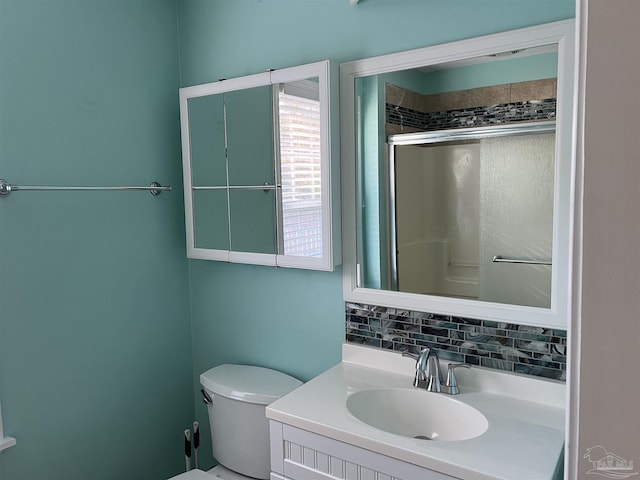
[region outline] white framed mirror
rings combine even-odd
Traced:
[[[546,327],[566,328],[570,305],[574,180],[573,126],[574,122],[574,20],[569,20],[341,64],[340,72],[342,145],[344,300],[404,309]]]

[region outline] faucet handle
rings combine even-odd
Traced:
[[[408,357],[413,359],[416,360],[416,368],[420,367],[421,363],[426,363],[426,359],[429,354],[431,350],[427,347],[423,347],[418,355],[410,352],[403,352],[402,355],[404,357]]]
[[[471,365],[467,364],[448,364],[447,371],[447,376],[445,386],[447,389],[449,394],[456,395],[460,393],[458,385],[457,378],[455,374],[455,369],[460,367],[465,368],[471,368]]]
[[[402,352],[402,356],[404,357],[408,357],[413,359],[417,361],[419,357],[419,355],[408,352]]]

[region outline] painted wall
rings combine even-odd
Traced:
[[[506,59],[492,63],[487,63],[437,71],[425,74],[425,87],[421,93],[426,94],[433,94],[489,86],[527,81],[553,78],[557,77],[558,57],[557,53],[547,53],[512,59]]]
[[[583,210],[583,269],[579,272],[582,285],[581,297],[576,295],[577,309],[573,336],[580,334],[581,350],[574,354],[574,360],[580,358],[580,376],[574,379],[574,411],[579,411],[579,430],[575,417],[570,458],[575,478],[601,477],[602,471],[589,472],[605,450],[635,465],[631,470],[617,472],[637,475],[640,470],[640,449],[638,403],[640,396],[640,376],[638,372],[638,345],[640,341],[640,249],[640,215],[637,207],[640,201],[640,140],[638,134],[640,119],[640,98],[638,91],[640,76],[637,47],[640,42],[640,4],[635,0],[584,0],[579,3],[582,7],[581,24],[586,40],[582,53],[585,103],[581,113],[586,116],[581,133],[584,163]]]
[[[17,438],[18,445],[0,453],[0,480],[163,479],[184,469],[181,432],[193,419],[187,264],[185,258],[177,89],[178,81],[176,6],[173,0],[100,0],[88,1],[0,0],[0,176],[18,185],[147,185],[154,179],[175,189],[156,198],[145,192],[16,192],[0,200],[0,392],[6,433]]]
[[[415,70],[409,70],[380,75],[384,81],[424,95],[429,95],[490,86],[551,78],[556,78],[558,67],[558,54],[551,52],[512,59],[508,58],[491,62],[452,68],[443,69],[425,73]]]
[[[346,0],[292,1],[288,0],[178,0],[180,37],[181,85],[187,86],[325,59],[341,62],[573,17],[575,8],[574,0],[545,0],[507,3],[503,0],[410,0],[399,2],[384,0],[363,0],[355,7]],[[201,371],[221,363],[230,362],[252,363],[280,369],[306,380],[340,360],[340,345],[344,337],[344,319],[341,272],[321,273],[226,264],[193,260],[190,264],[192,323],[194,342],[194,390]],[[205,421],[205,409],[197,398],[196,415],[201,422]],[[208,431],[203,435],[208,443]]]
[[[361,195],[363,232],[366,232],[360,243],[362,263],[361,277],[362,285],[371,288],[391,288],[389,253],[389,237],[385,220],[389,217],[386,198],[379,193],[386,190],[386,186],[389,182],[384,162],[379,162],[380,152],[384,150],[386,142],[385,132],[385,110],[378,107],[384,104],[385,98],[384,83],[380,81],[380,76],[370,76],[356,82],[356,93],[360,100],[360,109],[362,134],[360,139],[362,180]]]

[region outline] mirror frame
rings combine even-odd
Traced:
[[[459,41],[345,63],[340,65],[340,90],[342,138],[341,146],[343,199],[343,297],[347,301],[448,315],[552,328],[567,329],[571,305],[572,242],[574,218],[575,174],[575,101],[574,76],[575,48],[575,21],[571,19]],[[356,78],[479,57],[508,51],[551,44],[558,44],[557,108],[556,121],[556,149],[552,256],[553,260],[550,308],[529,307],[472,300],[358,287],[357,251],[361,242],[360,198],[357,143],[358,119],[355,104],[355,88]]]

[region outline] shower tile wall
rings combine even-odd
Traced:
[[[562,380],[566,379],[566,354],[567,342],[565,330],[553,329],[491,321],[449,316],[370,305],[346,303],[346,339],[348,343],[363,345],[394,351],[418,353],[424,346],[439,349],[441,359],[534,376]]]
[[[555,120],[557,79],[539,80],[492,86],[432,95],[422,95],[388,83],[385,88],[386,102],[387,134],[408,133],[419,131],[481,126],[528,121]]]

